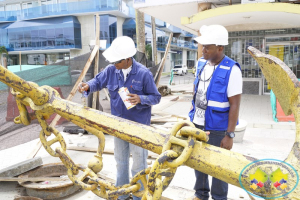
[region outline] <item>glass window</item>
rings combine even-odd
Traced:
[[[32,3],[32,7],[38,7],[39,5],[38,1],[33,1]]]
[[[46,30],[39,30],[39,41],[41,45],[41,47],[45,47],[43,48],[47,47],[47,43]]]
[[[80,38],[81,40],[81,29],[79,28],[74,28],[74,37],[76,38]]]
[[[15,48],[20,48],[24,47],[23,40],[23,32],[16,32],[16,37]]]
[[[14,48],[15,46],[16,37],[16,33],[14,32],[9,32],[8,36],[9,42],[9,48]]]
[[[23,3],[22,6],[22,10],[28,9],[27,8],[27,3]]]
[[[27,8],[32,8],[32,3],[27,3]]]
[[[229,38],[229,45],[225,46],[225,54],[240,64],[242,73],[242,76],[246,78],[260,78],[261,76],[261,71],[258,65],[254,59],[247,53],[247,49],[250,45],[256,48],[261,51],[262,51],[262,49],[263,37],[254,37],[248,36],[250,37],[242,38]],[[250,32],[246,33],[250,35]]]
[[[64,39],[63,28],[56,28],[55,31],[55,38],[56,46],[64,46]]]
[[[107,6],[107,0],[100,0],[101,2],[101,8],[106,8]]]
[[[112,42],[117,36],[117,18],[113,16],[107,15],[101,15],[100,18],[100,40],[106,40],[107,42],[107,46],[111,46],[110,45]]]
[[[54,47],[55,45],[55,29],[47,29],[46,32],[47,42],[47,46],[50,47]]]
[[[26,48],[31,47],[31,32],[29,31],[24,31],[24,47]]]
[[[12,11],[21,10],[21,8],[20,4],[9,4],[11,5],[6,5],[6,11]]]
[[[80,23],[79,25],[75,19],[75,23],[56,23],[59,21],[54,20],[55,24],[51,23],[48,18],[47,20],[39,20],[44,23],[40,23],[47,25],[38,26],[39,30],[33,30],[37,28],[31,25],[32,22],[25,21],[21,23],[16,25],[14,29],[4,29],[3,36],[0,28],[0,44],[6,44],[10,51],[14,51],[15,49],[24,48],[35,50],[39,49],[56,48],[81,48],[81,34]],[[19,23],[18,21],[14,23]]]
[[[41,46],[39,42],[39,34],[38,30],[32,30],[31,32],[31,36],[32,46],[33,48],[40,47]]]
[[[66,46],[70,47],[74,47],[74,28],[70,27],[66,27],[68,28],[64,28],[65,44]]]
[[[63,28],[56,28],[55,31],[55,37],[58,38],[63,38],[64,37],[63,32]]]

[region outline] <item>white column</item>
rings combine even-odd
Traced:
[[[187,66],[187,50],[183,49],[182,52],[182,64]]]
[[[125,20],[125,18],[121,17],[117,17],[117,37],[122,36],[123,36],[123,28],[122,27]]]
[[[71,49],[70,51],[70,55],[71,57],[75,57],[90,52],[90,47],[89,45],[91,40],[95,40],[95,16],[93,15],[88,15],[84,16],[78,16],[77,18],[81,25],[81,35],[82,49]]]

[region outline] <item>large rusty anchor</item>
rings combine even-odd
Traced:
[[[163,190],[167,187],[175,173],[177,167],[183,164],[239,187],[243,186],[247,191],[252,191],[248,176],[240,176],[243,169],[257,159],[207,144],[208,138],[204,132],[196,128],[188,121],[175,125],[170,133],[156,128],[137,123],[117,117],[62,99],[54,89],[48,86],[40,87],[36,84],[23,80],[0,65],[0,80],[14,90],[20,111],[20,115],[14,122],[28,125],[32,119],[37,118],[42,128],[40,137],[44,147],[52,156],[59,157],[68,169],[68,176],[74,183],[80,185],[83,189],[90,190],[100,197],[108,199],[115,199],[120,195],[133,193],[146,199],[159,199]],[[131,180],[130,184],[119,187],[98,178],[97,173],[103,168],[102,155],[104,147],[104,139],[103,132],[114,136],[156,153],[161,154],[152,167],[141,172]],[[257,61],[260,65],[264,74],[286,113],[294,113],[296,121],[297,131],[296,141],[289,156],[285,161],[293,166],[299,173],[300,156],[299,139],[299,120],[297,115],[299,88],[299,82],[286,65],[278,59],[261,53],[253,47],[249,47],[248,51]],[[66,152],[66,144],[63,137],[54,127],[50,127],[44,120],[54,112],[97,136],[99,140],[98,151],[92,160],[90,160],[87,167],[75,164]],[[300,186],[296,188],[284,197],[292,199],[300,199]],[[145,191],[138,192],[140,185],[139,180],[144,184]],[[28,114],[25,106],[30,106],[35,113]],[[60,147],[54,150],[50,147],[55,143],[59,143]],[[297,179],[291,179],[287,184],[296,185]],[[54,135],[54,139],[47,141],[47,136]],[[88,183],[82,182],[86,178],[90,179]],[[150,176],[148,181],[146,175]]]

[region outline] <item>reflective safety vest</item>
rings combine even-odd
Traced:
[[[207,101],[207,107],[205,113],[205,130],[209,130],[226,131],[228,127],[229,110],[230,108],[229,100],[227,96],[227,90],[230,74],[233,66],[236,65],[240,68],[240,66],[238,63],[226,56],[224,58],[215,70],[209,85],[207,89],[206,97]],[[189,113],[190,120],[193,122],[195,111],[195,102],[196,94],[198,90],[199,78],[203,70],[203,68],[206,64],[207,60],[200,58],[198,61],[198,65],[196,71],[196,77],[194,83],[195,88],[192,101],[193,109]]]

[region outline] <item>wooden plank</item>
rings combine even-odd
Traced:
[[[161,123],[174,122],[178,122],[184,120],[180,118],[169,118],[167,119],[163,119],[155,120],[151,120],[152,123]]]
[[[143,65],[146,66],[146,59],[143,59],[143,56],[145,55],[141,55],[146,53],[145,52],[145,26],[144,13],[136,9],[135,12],[136,18],[136,35],[137,51],[141,53],[143,53],[141,54],[137,54],[136,57],[137,62],[139,62]]]
[[[151,16],[151,20],[152,34],[152,61],[154,61],[154,64],[157,65],[157,52],[156,37],[156,28],[155,17]]]
[[[187,120],[187,117],[185,117],[177,115],[169,114],[171,115],[164,115],[160,117],[151,118],[151,122],[175,122],[183,120]]]
[[[29,181],[32,182],[49,181],[66,181],[71,180],[67,177],[63,178],[57,177],[25,177],[21,178],[11,177],[0,177],[0,183],[1,181],[5,182],[9,182],[18,181],[25,182]]]
[[[162,70],[163,72],[164,65],[168,52],[170,48],[171,42],[173,35],[173,33],[170,33],[169,39],[166,49],[163,59],[161,61],[160,65],[154,78],[154,79],[156,82],[156,86],[160,85],[159,84],[159,81],[161,76]]]
[[[81,73],[69,95],[66,100],[72,100],[77,90],[78,86],[82,81],[86,74],[96,54],[99,49],[99,46],[96,44],[90,56]],[[35,157],[35,156],[38,152],[40,149],[42,145],[41,141],[39,141],[36,146],[33,150],[27,157],[28,159],[31,158]],[[56,115],[52,122],[51,122],[50,126],[51,126],[55,127],[57,123],[61,117],[60,115]]]
[[[167,115],[165,116],[153,118],[151,118],[151,122],[153,120],[157,121],[158,120],[170,118],[173,116],[171,115]]]
[[[100,46],[99,36],[100,34],[100,17],[97,13],[96,15],[96,34],[95,32],[96,36],[96,45]],[[98,50],[95,57],[94,75],[95,77],[98,73],[99,61],[99,48]],[[97,101],[99,101],[99,91],[93,93],[92,106],[93,109],[96,109]]]

